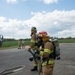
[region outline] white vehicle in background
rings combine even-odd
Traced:
[[[3,42],[3,35],[0,35],[0,48],[2,46]]]

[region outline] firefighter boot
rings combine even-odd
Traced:
[[[33,70],[32,68],[31,71],[37,71],[37,66],[34,66]]]

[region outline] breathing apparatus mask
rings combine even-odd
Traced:
[[[42,37],[38,37],[38,48],[42,45],[43,41],[42,42]]]

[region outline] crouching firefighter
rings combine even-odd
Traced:
[[[31,35],[30,48],[27,50],[30,51],[32,50],[34,53],[36,49],[37,51],[37,42],[38,44],[37,37],[37,33],[36,35],[37,31],[36,27],[32,27],[31,30]],[[38,62],[37,59],[34,58],[34,67],[30,70],[33,71],[37,71]],[[33,60],[31,58],[28,60]]]
[[[52,75],[53,71],[54,63],[54,59],[53,55],[54,47],[53,45],[49,40],[50,37],[47,35],[47,32],[42,31],[44,32],[39,32],[38,36],[38,38],[39,36],[42,41],[43,42],[42,47],[40,50],[40,54],[42,57],[42,71],[43,75]]]

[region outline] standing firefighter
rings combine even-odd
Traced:
[[[21,40],[19,38],[18,43],[18,49],[21,49]]]
[[[37,31],[36,27],[32,27],[31,30],[31,37],[30,46],[29,50],[33,50],[34,53],[36,49],[37,51],[37,41],[38,43],[37,38],[37,33],[36,35]],[[30,70],[33,71],[37,71],[37,68],[38,64],[37,59],[34,59],[34,67]]]
[[[42,62],[43,60],[42,65],[42,69],[43,75],[52,75],[53,71],[54,63],[54,59],[53,54],[52,54],[54,50],[54,46],[53,45],[49,40],[50,37],[46,34],[48,33],[46,32],[42,31],[44,32],[39,32],[38,36],[42,38],[39,38],[42,40],[43,44],[42,48],[40,50],[40,54],[42,57]]]

